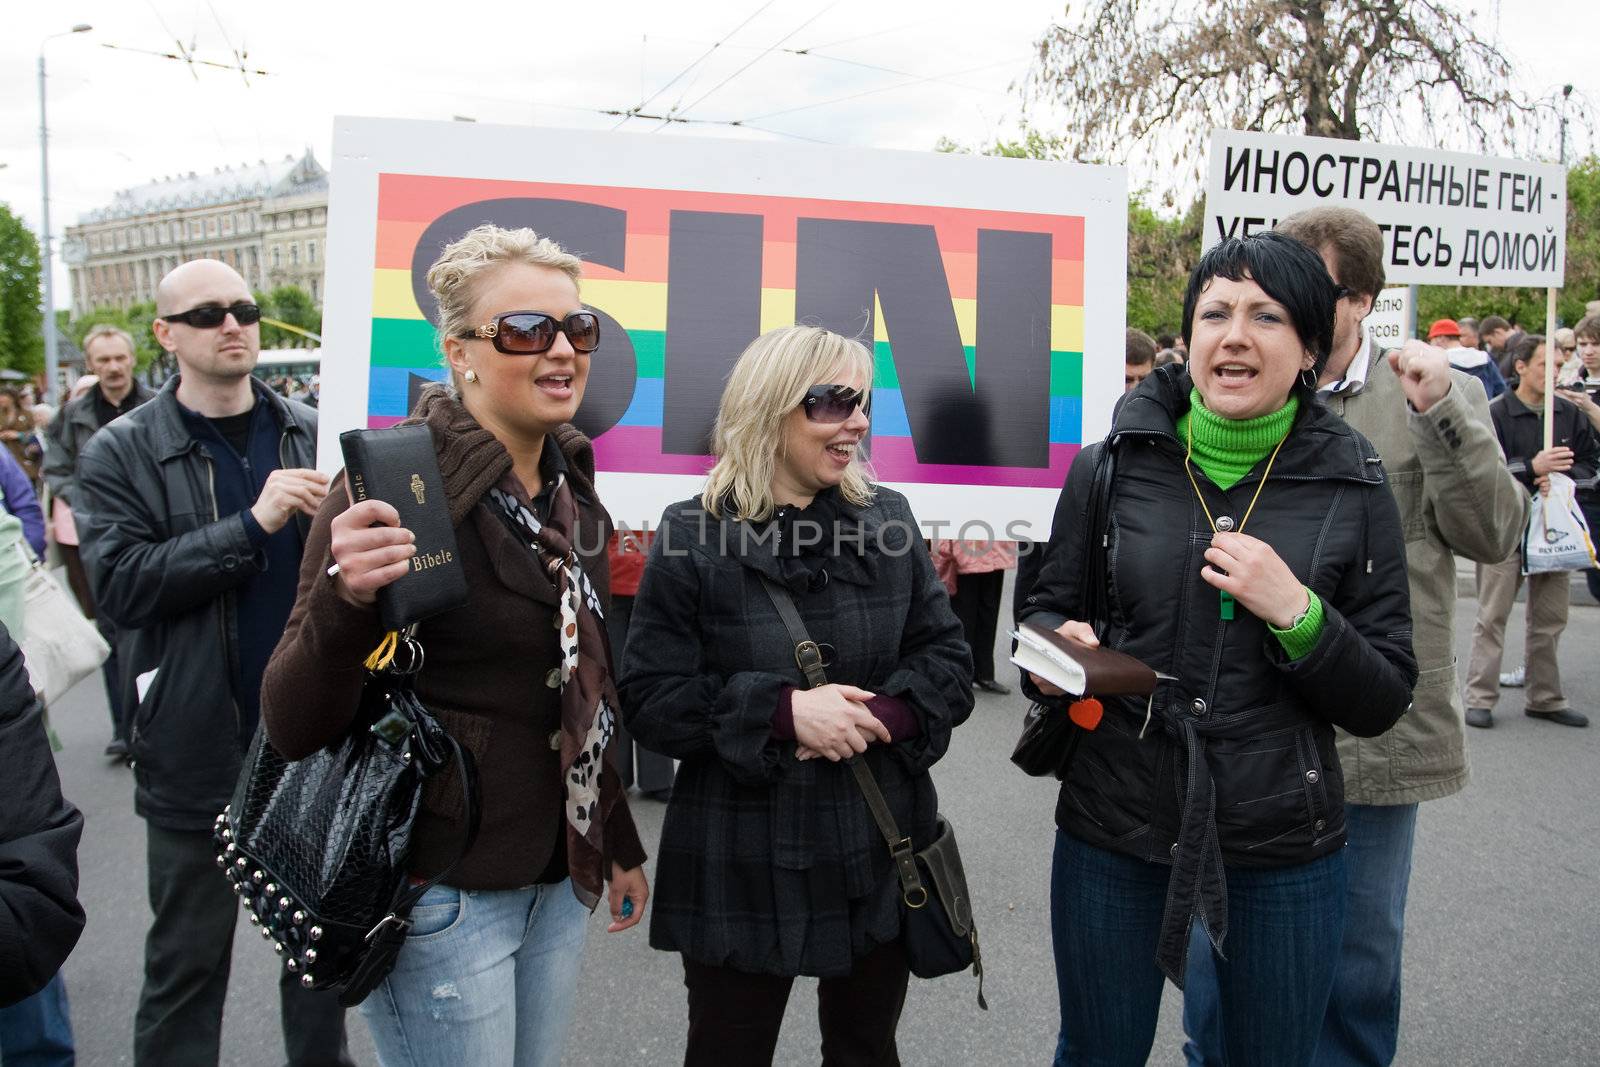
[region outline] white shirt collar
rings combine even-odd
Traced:
[[[1358,393],[1364,385],[1368,374],[1373,348],[1370,336],[1364,337],[1360,348],[1341,379],[1318,389],[1319,394],[1333,395],[1343,392]]]

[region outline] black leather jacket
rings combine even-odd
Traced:
[[[185,425],[175,394],[179,379],[174,375],[154,399],[107,425],[88,442],[80,461],[75,516],[97,607],[117,628],[124,706],[133,707],[131,742],[135,761],[136,811],[156,825],[175,830],[208,830],[231,796],[250,737],[232,695],[231,678],[238,669],[238,636],[232,590],[260,571],[265,558],[252,547],[240,513],[217,516],[211,455]],[[279,456],[281,468],[315,466],[316,411],[283,398],[253,381],[258,397],[265,397],[281,429]],[[296,517],[302,545],[309,525],[303,517]]]
[[[65,404],[46,430],[48,445],[40,472],[52,495],[71,505],[76,505],[77,470],[80,457],[89,439],[101,428],[95,406],[96,402],[95,391],[91,391]],[[141,406],[155,396],[155,392],[140,382],[134,381],[132,392],[136,405]]]
[[[77,853],[84,817],[63,798],[40,707],[21,652],[4,626],[0,623],[0,1007],[14,1003],[42,989],[57,972],[79,939],[86,918],[77,898],[78,880]]]
[[[1359,736],[1376,736],[1408,709],[1417,674],[1413,653],[1404,536],[1380,460],[1369,442],[1320,403],[1303,403],[1244,532],[1267,542],[1324,604],[1325,623],[1316,648],[1299,660],[1289,660],[1264,623],[1239,605],[1231,622],[1220,617],[1218,593],[1199,575],[1212,534],[1184,470],[1185,450],[1174,423],[1187,408],[1191,382],[1183,368],[1162,367],[1129,397],[1106,444],[1092,446],[1077,457],[1062,493],[1043,571],[1020,615],[1050,627],[1064,618],[1082,618],[1078,586],[1087,536],[1083,527],[1093,464],[1101,447],[1115,449],[1116,467],[1107,533],[1109,626],[1104,640],[1179,680],[1159,685],[1149,709],[1143,699],[1108,698],[1099,728],[1083,735],[1059,796],[1056,818],[1061,829],[1103,848],[1174,866],[1174,901],[1212,912],[1222,864],[1270,868],[1303,863],[1335,851],[1344,844],[1343,783],[1335,747],[1335,724]],[[1240,519],[1260,483],[1262,463],[1226,492],[1195,471],[1213,513]],[[1187,941],[1188,913],[1162,937]]]

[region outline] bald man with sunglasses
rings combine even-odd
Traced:
[[[146,939],[144,983],[134,1024],[135,1065],[216,1065],[238,905],[215,867],[212,822],[228,802],[258,724],[261,675],[293,607],[308,522],[326,494],[328,479],[314,467],[316,411],[273,393],[251,375],[259,356],[259,310],[241,276],[221,262],[207,259],[181,264],[158,286],[154,337],[177,360],[178,372],[149,402],[108,425],[90,440],[82,455],[76,508],[84,558],[99,609],[118,626],[136,780],[135,806],[147,824],[147,880],[153,919]],[[279,983],[287,1061],[296,1067],[349,1064],[342,1011],[332,994],[303,990],[292,975]]]

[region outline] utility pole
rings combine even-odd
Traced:
[[[41,252],[43,276],[44,318],[43,328],[45,347],[46,376],[44,401],[54,406],[57,402],[59,366],[53,285],[52,244],[49,203],[48,132],[46,109],[46,76],[45,45],[54,38],[87,32],[93,28],[89,24],[80,23],[65,31],[47,36],[41,43],[37,66],[39,95],[42,210]]]

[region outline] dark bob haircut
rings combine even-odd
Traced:
[[[1522,336],[1509,346],[1508,361],[1513,367],[1519,363],[1526,365],[1532,361],[1538,349],[1546,343],[1546,337],[1536,334]]]
[[[1254,280],[1270,298],[1283,305],[1302,344],[1315,356],[1313,371],[1319,377],[1331,354],[1336,303],[1341,295],[1318,253],[1299,241],[1269,230],[1245,237],[1226,239],[1205,252],[1192,272],[1184,296],[1181,330],[1186,345],[1191,342],[1194,311],[1200,295],[1213,278],[1220,277],[1233,281]],[[1297,379],[1295,388],[1309,394],[1316,392]]]

